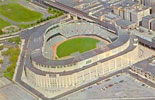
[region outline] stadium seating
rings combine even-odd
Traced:
[[[53,55],[53,53],[51,51],[52,51],[52,47],[57,43],[62,41],[66,39],[64,38],[68,38],[81,35],[95,35],[100,37],[104,37],[106,39],[110,41],[108,36],[110,36],[107,34],[111,34],[106,31],[102,31],[104,30],[96,24],[92,23],[94,24],[87,22],[81,22],[79,23],[71,23],[67,24],[69,23],[65,24],[66,23],[59,25],[54,25],[49,28],[47,32],[46,30],[47,33],[44,34],[46,35],[45,38],[46,41],[47,43],[44,44],[44,49],[46,57],[52,57]],[[56,34],[60,33],[59,34],[59,35]],[[51,37],[52,37],[51,39],[50,36]],[[50,40],[49,40],[49,39],[50,38]],[[50,50],[50,53],[49,51]]]

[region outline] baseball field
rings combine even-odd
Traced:
[[[96,48],[96,45],[99,41],[100,43],[100,40],[93,38],[86,37],[82,37],[80,38],[76,38],[68,40],[60,44],[57,48],[57,55],[59,58],[71,55],[73,53],[78,52],[82,53],[90,50]]]

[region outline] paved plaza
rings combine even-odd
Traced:
[[[1,77],[0,80],[0,89],[10,84],[11,84],[13,83],[4,77]]]
[[[87,100],[106,99],[111,99],[109,100],[113,99],[111,98],[121,100],[121,98],[134,99],[141,100],[139,99],[151,98],[155,98],[155,89],[152,88],[143,83],[140,82],[136,80],[128,74],[124,74],[120,75],[117,75],[115,76],[98,83],[94,84],[94,85],[79,91],[75,93],[65,97],[60,100]]]
[[[1,78],[0,79],[0,100],[37,100],[37,99],[33,97],[33,96],[28,93],[22,88],[17,85],[12,83],[12,82],[7,79],[3,77]]]

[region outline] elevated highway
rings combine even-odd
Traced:
[[[44,4],[49,6],[53,6],[54,7],[62,10],[66,12],[68,12],[73,15],[77,16],[79,18],[91,21],[103,26],[105,28],[110,31],[111,31],[115,32],[116,30],[115,31],[115,26],[106,22],[101,21],[98,19],[88,15],[88,13],[86,13],[77,9],[73,8],[58,2],[54,2],[49,0],[44,0],[43,3]]]

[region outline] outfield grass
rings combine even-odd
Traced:
[[[10,25],[10,23],[0,18],[0,30],[5,27]]]
[[[43,15],[41,13],[34,11],[31,10],[24,7],[19,4],[15,3],[10,3],[12,4],[1,5],[0,8],[0,14],[16,22],[28,22],[35,21],[41,18],[42,18]]]
[[[64,42],[58,46],[57,51],[57,55],[60,59],[62,57],[68,56],[73,53],[78,52],[82,53],[90,50],[96,48],[96,44],[100,41],[99,40],[92,38],[82,37],[84,38],[75,38]]]

